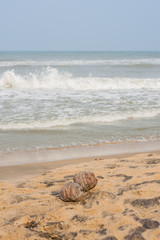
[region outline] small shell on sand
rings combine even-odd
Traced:
[[[62,189],[60,193],[60,199],[67,202],[69,201],[73,201],[74,202],[82,200],[85,194],[84,193],[82,188],[79,184],[70,182],[66,184],[65,184]]]
[[[98,180],[95,176],[94,173],[90,172],[80,172],[76,174],[75,174],[73,178],[75,183],[79,184],[83,189],[85,191],[87,191],[93,188],[97,185]]]

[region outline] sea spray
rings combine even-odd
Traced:
[[[140,78],[125,78],[121,77],[117,78],[100,78],[90,77],[78,78],[72,77],[71,73],[65,72],[60,72],[55,68],[46,67],[48,68],[37,74],[31,73],[27,75],[22,75],[16,74],[14,70],[9,70],[3,73],[0,79],[0,88],[8,88],[21,89],[25,88],[34,89],[58,89],[79,90],[83,91],[88,90],[102,90],[133,89],[160,89],[160,78],[151,78],[153,79],[145,78],[146,79]]]

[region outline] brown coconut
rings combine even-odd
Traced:
[[[75,183],[79,184],[83,189],[85,191],[87,191],[93,188],[97,185],[98,180],[95,176],[94,173],[90,172],[80,172],[76,174],[75,174],[73,178]]]
[[[69,201],[73,201],[74,202],[82,200],[84,196],[84,192],[82,187],[79,184],[70,182],[66,184],[65,184],[62,189],[60,193],[60,199],[67,202]]]

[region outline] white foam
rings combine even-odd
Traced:
[[[64,66],[89,65],[160,65],[160,58],[145,58],[143,59],[108,59],[82,60],[59,60],[43,60],[35,61],[31,60],[19,61],[0,61],[0,67],[4,67],[21,66],[60,66]]]
[[[0,88],[21,89],[27,89],[25,88],[34,89],[54,89],[77,90],[91,90],[124,89],[160,89],[160,78],[145,79],[137,78],[92,78],[94,77],[76,78],[72,77],[70,73],[64,72],[66,73],[60,73],[57,69],[48,67],[45,71],[43,71],[39,74],[35,74],[31,73],[27,75],[22,76],[15,73],[14,70],[9,70],[3,73],[3,74],[0,78]]]
[[[131,112],[121,113],[109,115],[96,115],[88,116],[73,118],[60,119],[54,120],[26,122],[21,122],[15,123],[11,122],[6,124],[1,123],[0,125],[0,129],[3,130],[19,130],[28,129],[32,130],[51,129],[56,127],[69,126],[75,124],[95,123],[96,124],[105,124],[117,121],[130,119],[141,118],[148,118],[155,117],[160,115],[160,109],[156,109],[158,110],[151,110]]]

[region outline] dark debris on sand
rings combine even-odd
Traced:
[[[134,207],[142,207],[146,208],[151,207],[156,205],[159,206],[160,204],[160,197],[156,197],[152,199],[137,199],[131,202],[131,205]]]

